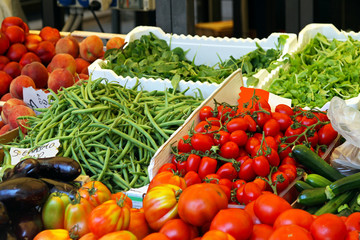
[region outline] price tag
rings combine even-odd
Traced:
[[[14,147],[10,148],[11,164],[15,165],[19,162],[24,158],[26,157],[43,158],[54,157],[57,155],[60,144],[59,140],[53,140],[43,145],[31,150],[30,148],[16,148]]]
[[[48,100],[48,96],[52,93],[46,93],[42,90],[41,89],[37,90],[31,87],[27,87],[29,88],[23,88],[23,99],[26,104],[31,108],[34,110],[34,109],[39,108],[47,108],[50,106]],[[35,112],[36,114],[40,114],[40,112],[36,111]]]

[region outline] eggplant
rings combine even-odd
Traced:
[[[6,174],[4,174],[3,181],[20,177],[33,177],[37,178],[39,173],[40,168],[40,164],[39,163],[36,159],[32,158],[28,158],[26,159],[21,161],[14,166],[15,167],[11,169],[10,172],[6,172]]]
[[[53,179],[62,181],[67,182],[75,180],[80,174],[81,172],[81,168],[79,163],[75,160],[67,157],[63,157],[57,156],[58,157],[46,158],[41,158],[36,160],[40,163],[40,168],[39,175],[40,177]]]
[[[12,179],[0,183],[0,201],[4,203],[8,211],[9,212],[13,210],[23,209],[27,209],[32,207],[41,206],[46,200],[49,195],[49,189],[46,183],[41,180],[35,178],[23,177]]]
[[[76,194],[79,188],[71,184],[46,178],[41,178],[39,179],[43,181],[48,185],[50,193],[57,192],[64,193],[68,195],[72,200],[75,199]]]
[[[43,229],[43,225],[41,217],[41,213],[37,210],[33,208],[29,209],[22,213],[15,216],[11,216],[12,220],[12,227],[16,237],[19,240],[31,240]]]
[[[7,210],[4,204],[5,203],[0,202],[0,226],[3,226],[8,224],[9,222],[9,218]]]
[[[17,240],[17,239],[11,226],[10,225],[6,225],[4,226],[0,226],[0,240]]]

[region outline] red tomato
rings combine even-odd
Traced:
[[[211,230],[207,232],[206,232],[201,239],[202,240],[235,240],[235,238],[229,234],[219,230]]]
[[[216,133],[214,133],[214,142],[216,145],[221,146],[227,142],[230,141],[230,137],[231,137],[230,133],[229,133],[225,131],[221,130]]]
[[[178,218],[178,198],[182,190],[177,186],[170,184],[163,184],[155,187],[148,191],[143,200],[143,205],[145,217],[149,225],[153,230],[157,231],[168,221],[172,219]]]
[[[225,158],[230,159],[235,159],[239,156],[240,152],[238,145],[234,142],[230,141],[228,141],[220,147],[220,150],[219,155]]]
[[[265,144],[269,147],[275,150],[279,149],[278,148],[278,144],[275,139],[274,137],[270,136],[266,136],[265,139]]]
[[[90,230],[88,221],[90,214],[94,208],[89,201],[84,198],[77,198],[79,199],[75,199],[75,202],[71,202],[66,207],[64,219],[65,219],[64,224],[64,229],[71,231],[76,225],[76,234],[80,237],[91,231]]]
[[[68,231],[63,229],[53,229],[49,230],[44,230],[40,232],[35,236],[34,240],[51,240],[55,239],[60,240],[71,240],[70,236]]]
[[[143,207],[139,209],[133,208],[131,209],[130,210],[130,223],[128,229],[128,231],[132,232],[138,239],[142,239],[151,233],[151,230],[146,221],[146,220]]]
[[[274,186],[276,186],[276,189],[278,193],[279,193],[288,187],[289,183],[289,179],[287,175],[284,173],[280,171],[276,171],[271,175],[271,179],[273,183]]]
[[[219,168],[216,173],[217,174],[218,174],[220,178],[224,178],[228,179],[232,181],[233,180],[238,176],[238,172],[234,166],[234,164],[230,162],[228,162],[219,167]]]
[[[161,229],[160,228],[159,232],[162,233],[172,240],[191,240],[199,235],[197,228],[187,223],[180,219],[172,219],[165,223]]]
[[[264,194],[258,197],[255,201],[254,207],[254,211],[256,215],[262,223],[272,225],[280,214],[285,211],[292,208],[290,204],[287,201],[280,197],[274,194],[270,193],[268,194]]]
[[[240,240],[245,240],[249,238],[252,232],[253,227],[253,223],[251,218],[249,214],[245,210],[236,208],[230,208],[228,209],[224,209],[219,211],[213,219],[210,226],[210,230],[219,230],[232,235],[235,239]]]
[[[242,163],[240,167],[239,176],[238,174],[239,179],[242,179],[246,181],[247,182],[249,182],[255,179],[256,175],[256,174],[252,166],[253,159],[247,159],[243,164]]]
[[[319,140],[318,134],[315,130],[314,132],[312,132],[309,134],[307,134],[307,142],[309,142],[314,149],[317,145]]]
[[[210,222],[218,212],[222,209],[227,208],[228,204],[228,200],[225,194],[219,185],[215,184],[207,183],[193,185],[185,189],[180,196],[179,200],[178,209],[179,215],[182,220],[195,226],[202,226]],[[196,208],[193,207],[196,206]]]
[[[281,165],[283,165],[288,164],[296,166],[297,163],[295,159],[289,156],[285,157],[283,160],[282,158]]]
[[[271,235],[272,235],[273,231],[274,231],[272,227],[266,224],[256,224],[258,225],[254,225],[252,234],[250,238],[250,240],[268,240]]]
[[[205,120],[208,122],[213,126],[215,126],[220,127],[221,123],[219,119],[215,117],[210,117]]]
[[[257,125],[255,120],[249,115],[245,115],[244,118],[244,119],[248,124],[248,129],[246,129],[250,132],[256,132],[257,128]]]
[[[111,194],[111,200],[120,201],[118,200],[123,200],[125,206],[129,206],[127,207],[131,208],[133,207],[133,204],[131,198],[126,195],[126,194],[122,192],[119,192]]]
[[[237,179],[237,180],[233,182],[232,187],[232,189],[235,189],[239,188],[246,183],[246,181],[242,179]]]
[[[188,171],[184,177],[187,187],[188,187],[195,184],[199,183],[203,182],[202,181],[199,176],[198,173],[197,173],[193,171],[189,171],[189,173]]]
[[[277,112],[286,114],[290,116],[294,115],[294,111],[287,105],[284,104],[280,104],[275,107],[275,112]]]
[[[268,148],[266,153],[265,156],[271,166],[279,166],[280,162],[280,158],[277,151],[272,148]]]
[[[273,136],[273,137],[277,135],[280,131],[280,125],[275,119],[271,118],[272,119],[267,120],[263,126],[263,129],[265,136]]]
[[[218,182],[220,178],[220,176],[214,173],[213,174],[209,174],[204,177],[203,182],[218,184]]]
[[[348,235],[346,239],[347,240],[358,240],[359,238],[359,234],[360,234],[358,230],[355,230],[348,232]]]
[[[160,167],[158,171],[158,173],[160,173],[166,171],[172,172],[176,172],[177,168],[175,164],[173,163],[166,163]]]
[[[89,233],[88,233],[84,235],[80,238],[78,239],[81,240],[98,240],[98,238],[91,232]]]
[[[237,117],[230,120],[226,125],[226,127],[229,133],[231,133],[237,130],[240,130],[247,131],[248,127],[248,123],[241,117]]]
[[[257,176],[266,177],[270,172],[270,166],[268,161],[266,157],[262,156],[257,156],[259,157],[255,157],[252,162],[252,167]]]
[[[261,141],[255,137],[250,137],[247,142],[245,146],[245,150],[251,155],[255,154],[254,153],[255,147],[261,144]]]
[[[201,121],[203,121],[210,117],[213,117],[213,108],[209,106],[205,106],[201,108],[199,112],[199,117]]]
[[[78,191],[81,197],[87,199],[93,207],[95,207],[106,201],[111,199],[111,193],[109,189],[102,183],[98,181],[91,181],[86,183],[85,183]]]
[[[256,120],[257,125],[258,125],[262,128],[266,122],[270,119],[271,119],[271,113],[269,114],[263,112],[259,112],[255,114],[257,115]]]
[[[152,233],[147,236],[144,238],[142,239],[145,240],[170,240],[165,234],[157,232],[153,233]]]
[[[347,231],[345,223],[341,220],[341,218],[333,214],[327,213],[317,217],[313,222],[310,227],[310,231],[312,235],[315,240],[321,239],[336,240],[341,240],[346,239],[347,235]]]
[[[305,229],[299,226],[295,225],[286,225],[278,228],[272,233],[269,239],[270,240],[281,240],[285,239],[304,240],[313,240],[313,239],[310,233]]]
[[[241,165],[242,164],[247,160],[251,158],[247,155],[244,156],[239,157],[236,159],[236,163],[237,162]]]
[[[185,189],[186,187],[186,183],[184,178],[172,172],[166,171],[164,172],[163,172],[156,174],[150,183],[147,191],[150,191],[152,188],[161,184],[171,184],[180,187],[181,189]]]
[[[232,188],[233,182],[230,180],[226,178],[220,178],[218,184],[226,186],[231,190]]]
[[[271,108],[267,100],[261,99],[259,99],[255,104],[255,110],[257,111],[262,110],[262,109],[267,111],[271,111]]]
[[[109,233],[98,239],[101,240],[119,240],[117,239],[126,240],[137,240],[137,237],[132,233],[126,230],[121,230],[123,231],[118,231]]]
[[[263,134],[259,132],[255,133],[254,133],[253,137],[255,137],[261,141],[262,141],[263,137]]]
[[[193,148],[190,143],[189,136],[190,135],[186,135],[182,137],[179,141],[177,147],[178,147],[178,151],[181,152],[187,153],[191,152],[191,151]]]
[[[332,123],[329,123],[320,128],[320,129],[318,132],[319,140],[319,144],[322,145],[326,145],[328,146],[334,141],[338,134],[333,128],[331,124]]]
[[[227,183],[222,182],[225,180],[231,181],[227,179],[221,179],[220,179],[219,181],[218,184],[221,188],[225,194],[228,200],[228,203],[231,199],[231,187],[228,186]],[[221,183],[220,182],[220,181],[221,180]]]
[[[187,159],[186,164],[186,172],[187,172],[191,171],[198,172],[199,166],[201,161],[201,157],[198,155],[194,154],[190,154]]]
[[[351,214],[347,217],[347,218],[345,222],[346,228],[347,226],[347,231],[353,231],[355,230],[360,231],[360,212],[355,212]]]
[[[272,118],[276,120],[278,122],[281,131],[285,131],[292,123],[290,116],[284,113],[276,112],[272,112]]]
[[[243,185],[236,189],[235,195],[236,199],[240,204],[244,204],[244,200],[243,199],[244,195],[244,191],[243,191],[246,184]]]
[[[300,226],[309,231],[312,223],[314,219],[312,215],[304,210],[300,209],[289,209],[280,214],[276,219],[273,226],[275,230],[276,229],[282,226],[287,225],[292,225],[292,224]]]
[[[229,140],[233,141],[234,142],[240,147],[245,146],[246,143],[248,139],[248,137],[245,131],[241,130],[237,130],[233,132],[232,132],[229,138]]]
[[[295,165],[293,164],[287,163],[289,164],[282,163],[280,167],[277,169],[280,171],[285,171],[287,169],[291,170],[294,174],[297,174],[297,169]]]
[[[261,224],[260,220],[258,218],[255,214],[254,211],[254,207],[255,201],[251,201],[253,202],[250,202],[246,205],[244,209],[250,216],[254,225],[254,227],[259,224]]]
[[[204,133],[208,131],[209,128],[210,130],[211,126],[207,121],[203,121],[199,122],[194,128],[194,131],[198,133]]]
[[[217,107],[218,113],[218,114],[219,115],[215,116],[223,122],[225,122],[228,118],[229,117],[235,117],[233,116],[237,113],[232,108],[227,106],[220,105]]]
[[[261,191],[265,191],[268,187],[269,186],[268,184],[264,179],[260,178],[255,178],[253,181],[253,183],[257,184],[259,187]]]
[[[279,152],[279,156],[281,160],[287,157],[288,157],[291,152],[291,146],[290,146],[286,144],[281,144],[279,147],[278,154]]]
[[[201,160],[198,171],[199,177],[202,179],[204,179],[206,175],[211,174],[216,172],[217,165],[217,161],[216,159],[205,156],[201,158]]]
[[[327,113],[325,112],[319,112],[317,113],[321,122],[325,122],[330,121],[328,117],[327,118]]]
[[[292,125],[288,127],[285,132],[285,137],[289,137],[286,140],[287,143],[293,143],[304,130],[304,128],[305,127]],[[304,140],[304,137],[301,137],[296,141],[301,142]]]
[[[210,150],[214,143],[213,139],[208,135],[200,133],[195,133],[191,138],[191,144],[195,150],[204,152]]]
[[[311,126],[317,123],[318,121],[316,117],[315,117],[313,113],[309,112],[308,112],[301,118],[300,122],[301,124],[307,126]]]
[[[259,186],[255,183],[253,182],[249,182],[245,184],[243,190],[243,194],[242,199],[244,204],[247,204],[256,200],[261,194],[261,190]]]

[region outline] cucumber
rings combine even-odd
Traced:
[[[299,203],[305,206],[314,206],[324,204],[327,200],[327,198],[325,192],[325,188],[313,188],[309,189],[306,189],[304,190],[299,194],[297,199],[298,203]]]
[[[301,192],[306,189],[310,189],[314,187],[309,184],[303,181],[299,180],[297,180],[294,185],[297,191],[300,192]]]
[[[295,145],[292,150],[292,155],[298,163],[302,164],[304,166],[311,171],[311,172],[316,173],[326,178],[331,181],[335,181],[344,177],[340,172],[331,166],[327,163],[319,156],[314,152],[304,145]]]
[[[326,186],[331,184],[332,182],[324,177],[318,174],[314,174],[314,173],[312,174],[306,174],[304,178],[306,183],[307,183],[313,187],[326,187]]]
[[[350,202],[349,205],[350,208],[352,212],[360,212],[360,193],[358,192],[353,198]]]
[[[326,194],[329,200],[330,199],[331,199],[338,195],[347,191],[356,189],[360,188],[360,172],[353,174],[345,177],[333,182],[329,185],[326,188]]]
[[[330,200],[317,211],[313,214],[316,215],[321,215],[327,213],[337,213],[339,207],[344,204],[348,202],[353,198],[356,193],[356,191],[348,191],[341,194],[339,195]]]

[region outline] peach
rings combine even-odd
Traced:
[[[5,124],[4,126],[0,128],[0,135],[2,135],[8,132],[9,130],[10,132],[10,125],[9,124]]]
[[[80,74],[76,74],[75,78],[75,82],[78,82],[82,80],[88,80],[89,79],[89,75],[81,73]]]
[[[22,58],[20,59],[19,64],[20,64],[22,68],[23,67],[28,64],[34,62],[41,62],[41,60],[35,53],[31,52],[26,52],[28,53],[24,54]]]
[[[7,17],[2,21],[1,26],[1,31],[4,32],[5,32],[8,27],[13,26],[17,26],[21,27],[24,31],[25,33],[29,32],[29,28],[28,26],[21,18],[12,16],[11,17]]]
[[[8,49],[10,45],[10,42],[6,35],[4,33],[0,32],[0,55],[3,55]]]
[[[28,126],[27,121],[27,119],[18,119],[19,117],[26,116],[36,116],[35,112],[30,108],[26,106],[20,105],[16,105],[10,112],[8,117],[8,121],[10,126],[10,129],[14,129],[18,127],[20,127],[22,132],[25,134],[27,131],[26,127]]]
[[[4,122],[0,120],[0,129],[6,124]]]
[[[9,59],[13,61],[17,61],[18,62],[21,58],[27,51],[27,49],[24,44],[20,43],[13,43],[9,48],[6,55]]]
[[[18,62],[12,61],[5,65],[5,68],[4,66],[3,71],[10,75],[13,78],[15,78],[21,74],[21,66]]]
[[[5,94],[0,98],[0,101],[6,101],[10,99],[11,98],[13,98],[11,94],[9,92]]]
[[[27,106],[25,102],[23,100],[15,98],[11,98],[7,100],[6,101],[3,107],[2,113],[3,121],[4,119],[6,123],[9,115],[9,114],[14,107],[18,105],[22,105]]]
[[[49,41],[53,43],[55,45],[56,43],[61,37],[59,30],[55,28],[48,26],[41,28],[39,35],[44,41]]]
[[[56,69],[59,68],[64,68],[68,70],[74,75],[76,71],[76,62],[74,58],[69,54],[65,53],[59,53],[54,56],[51,61],[48,65],[47,68],[49,72],[51,72]]]
[[[80,46],[79,50],[80,52],[80,56],[84,59],[90,62],[92,62],[99,58],[103,56],[104,52],[103,47],[103,43],[99,36],[93,35],[86,37],[85,39],[80,42],[79,46]]]
[[[47,83],[49,75],[47,68],[41,63],[39,62],[32,62],[32,63],[25,65],[22,69],[21,74],[24,75],[28,76],[33,79],[33,80],[35,84],[36,88],[45,88],[47,85]]]
[[[39,43],[43,41],[41,37],[39,35],[35,34],[27,34],[25,38],[25,42],[24,44],[28,50],[28,51],[35,52],[36,52],[37,46],[38,48]]]
[[[76,73],[80,74],[81,73],[88,74],[88,67],[90,64],[90,63],[82,58],[77,58],[75,59],[76,65]]]
[[[63,38],[58,40],[55,46],[55,50],[57,54],[62,53],[67,53],[76,58],[79,56],[79,44],[77,40],[73,37],[71,36],[67,36]]]
[[[24,75],[21,75],[12,80],[12,81],[10,85],[10,92],[14,98],[22,99],[23,97],[23,88],[31,87],[36,88],[34,81],[28,76]]]
[[[10,26],[6,29],[5,34],[8,38],[11,44],[16,43],[23,43],[25,40],[25,33],[23,29],[18,26]]]
[[[55,48],[54,44],[49,41],[44,41],[40,42],[35,52],[39,57],[44,65],[47,65],[55,55]]]
[[[72,73],[66,69],[62,68],[58,68],[56,69],[50,73],[48,80],[48,87],[56,93],[63,87],[65,88],[68,87],[72,86],[74,83],[74,77]]]
[[[6,65],[6,64],[10,62],[10,59],[8,57],[4,56],[0,56],[0,70],[4,70],[3,69]]]
[[[106,44],[106,50],[107,50],[115,48],[120,48],[124,45],[125,39],[120,37],[114,37],[110,39],[109,39]]]
[[[3,71],[0,71],[0,95],[1,97],[7,93],[9,92],[9,87],[12,80],[12,77],[10,75]]]

